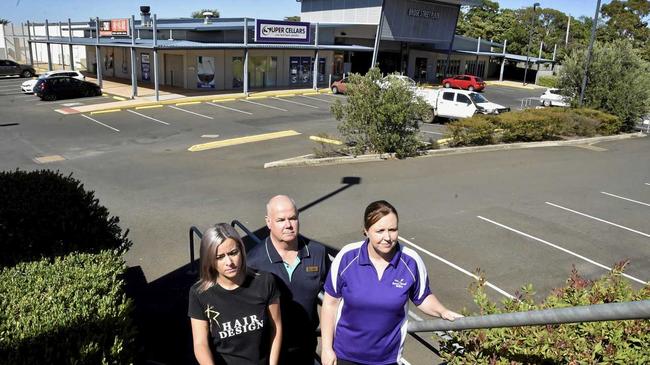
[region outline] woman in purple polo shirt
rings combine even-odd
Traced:
[[[416,252],[398,243],[398,215],[396,209],[387,201],[376,201],[367,206],[364,216],[364,233],[367,239],[363,242],[346,245],[335,258],[327,277],[321,315],[322,353],[322,365],[372,364],[377,365],[397,364],[400,359],[407,330],[407,316],[409,299],[425,313],[452,321],[462,316],[444,307],[430,291],[426,269],[422,260]]]

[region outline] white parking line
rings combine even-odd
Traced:
[[[281,108],[272,106],[265,104],[255,102],[247,100],[241,99],[240,100],[240,101],[265,107],[282,111],[287,112],[288,112],[288,110]]]
[[[314,100],[331,104],[332,103],[334,102],[318,98],[302,95],[300,95],[298,96],[304,98]]]
[[[85,115],[81,114],[81,116],[90,120],[96,123],[113,130],[117,132],[121,132],[119,130],[115,128],[98,121],[92,118]]]
[[[649,206],[650,208],[650,204],[638,201],[620,196],[613,194],[605,192],[600,192],[603,194],[617,198],[628,201],[636,203],[642,205]]]
[[[552,243],[520,231],[497,222],[481,216],[476,216],[480,219],[510,231],[531,239],[547,245],[562,251],[576,257],[595,265],[608,271],[612,271],[612,268],[606,266],[569,250]],[[627,274],[623,273],[621,274],[628,278],[641,284],[646,284],[646,282],[642,280]]]
[[[169,107],[177,110],[192,114],[205,118],[210,119],[215,119],[212,117],[208,116],[197,113],[190,111],[174,106],[172,106],[170,105]]]
[[[424,253],[442,262],[463,273],[474,278],[474,279],[478,280],[479,278],[478,276],[450,262],[442,258],[411,242],[400,236],[398,237],[400,241],[410,245]],[[487,281],[486,280],[486,285],[507,297],[512,299],[516,298],[514,296],[501,289]]]
[[[206,102],[206,104],[217,107],[225,109],[249,115],[253,115],[253,113],[237,109],[228,107],[221,105],[209,102]]]
[[[444,133],[435,132],[429,131],[420,130],[420,132],[425,133],[440,135],[444,135]]]
[[[7,87],[0,87],[0,92],[10,91],[13,90],[20,91],[21,89],[20,87],[14,86],[8,87],[10,86],[5,86]]]
[[[317,106],[307,104],[294,101],[276,97],[272,97],[272,99],[283,101],[285,102],[303,106],[312,108],[319,109],[319,107]]]
[[[645,185],[650,186],[650,183],[644,183]]]
[[[628,231],[650,238],[650,234],[649,234],[632,229],[612,222],[583,213],[574,210],[555,204],[548,202],[544,202],[547,204],[567,211],[575,213],[591,219],[615,226]]]
[[[127,112],[129,112],[140,116],[154,121],[165,125],[170,125],[169,123],[165,122],[149,116],[142,114],[138,112],[132,111],[134,110],[128,110],[127,108]]]
[[[15,98],[34,98],[37,96],[30,94],[24,95],[24,94],[22,95],[16,95]]]

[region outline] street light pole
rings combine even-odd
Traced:
[[[531,22],[529,32],[529,38],[526,51],[526,61],[523,85],[527,85],[527,75],[530,57],[529,53],[530,49],[530,45],[532,41],[532,36],[536,12],[536,8],[541,4],[537,3],[534,3],[533,8],[533,14],[531,17]]]
[[[598,17],[600,9],[601,0],[597,0],[597,4],[596,11],[594,17],[592,29],[587,58],[585,66],[584,77],[583,75],[582,85],[580,93],[579,106],[582,106],[584,101],[585,91],[587,85],[588,71],[590,64],[592,56],[593,45],[595,40],[596,31],[597,27]]]

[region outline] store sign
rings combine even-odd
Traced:
[[[268,20],[256,19],[255,41],[262,43],[310,43],[310,23],[304,22],[292,22]]]
[[[122,19],[100,20],[100,30],[99,32],[100,36],[130,36],[129,18],[124,18]]]
[[[412,17],[429,19],[433,20],[437,20],[440,19],[440,12],[436,10],[426,9],[409,8],[408,11],[408,15]]]

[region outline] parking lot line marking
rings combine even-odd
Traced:
[[[398,235],[399,240],[407,244],[412,246],[417,249],[431,257],[432,257],[463,273],[477,280],[479,280],[478,276],[439,256],[438,256]],[[515,297],[507,292],[499,288],[486,280],[486,285],[500,293],[505,296],[509,298],[514,299]]]
[[[200,104],[202,102],[198,101],[191,101],[189,102],[183,102],[174,104],[177,106],[190,105]]]
[[[276,132],[261,134],[218,141],[194,145],[189,148],[188,147],[188,151],[195,152],[224,147],[248,143],[280,138],[299,135],[302,134],[293,130],[288,130],[286,131]]]
[[[289,103],[295,104],[307,107],[319,109],[319,108],[320,107],[307,104],[294,101],[290,100],[282,99],[278,97],[272,97],[272,99],[274,99]]]
[[[121,132],[119,130],[115,128],[98,121],[94,119],[83,114],[81,114],[81,116],[90,120],[96,123],[113,130],[117,132]]]
[[[251,101],[242,99],[239,101],[246,102],[252,104],[261,106],[265,107],[282,111],[287,112],[288,112],[288,110],[281,108],[264,104]]]
[[[433,134],[440,135],[444,135],[444,133],[436,132],[428,131],[420,130],[420,132],[424,133]]]
[[[132,110],[126,110],[126,111],[140,116],[157,122],[162,124],[169,125],[170,125],[169,123],[165,122],[149,116],[142,114]]]
[[[124,101],[128,99],[122,97],[116,96],[112,96],[112,98],[119,101]]]
[[[206,102],[206,104],[216,107],[217,107],[233,111],[249,115],[253,115],[253,113],[237,109],[224,106],[216,104],[210,102]]]
[[[215,99],[211,101],[213,102],[225,102],[238,100],[235,98],[226,98],[224,99]]]
[[[310,136],[309,139],[314,141],[332,144],[337,145],[342,145],[342,142],[337,140],[319,137],[317,136]]]
[[[650,183],[644,183],[645,185],[650,186]]]
[[[544,202],[547,204],[573,213],[598,221],[615,226],[622,229],[650,238],[650,234],[649,234],[629,228],[612,222],[583,213],[574,210],[555,204],[548,202]]]
[[[300,95],[298,96],[304,98],[318,101],[328,103],[334,103],[331,101],[325,100],[318,98],[302,95]]]
[[[650,204],[638,201],[620,196],[613,194],[605,192],[600,192],[603,194],[617,198],[624,200],[625,200],[636,203],[642,205],[649,206],[650,208]]]
[[[44,164],[47,163],[64,161],[66,159],[62,156],[58,155],[50,155],[48,156],[43,156],[34,158],[33,161],[40,164]]]
[[[29,94],[31,95],[16,95],[15,98],[33,98],[36,96]]]
[[[214,119],[213,117],[204,115],[190,111],[180,108],[179,108],[175,106],[168,106],[171,108],[188,113],[192,114],[205,118],[210,119]]]
[[[90,112],[91,115],[100,114],[115,112],[118,112],[122,110],[120,109],[110,109],[106,110],[94,111]]]
[[[205,134],[200,137],[202,138],[217,138],[221,135],[215,134],[211,135],[209,134]]]
[[[160,104],[157,105],[153,105],[143,106],[135,107],[136,110],[147,109],[157,108],[161,108],[164,106]]]
[[[18,86],[10,86],[12,87],[7,86],[5,87],[0,87],[0,92],[14,90],[20,90],[20,87]]]
[[[612,271],[612,268],[608,267],[604,265],[574,252],[552,243],[531,235],[510,227],[489,219],[481,216],[476,216],[480,219],[493,224],[502,228],[539,242],[552,247],[576,257],[604,269],[608,271]],[[623,273],[622,275],[632,280],[642,284],[646,284],[646,282],[642,280],[627,274]]]

